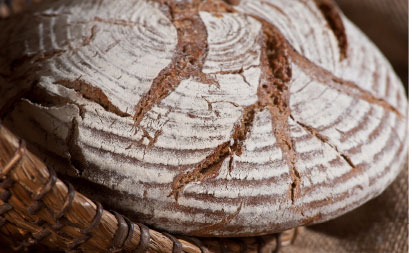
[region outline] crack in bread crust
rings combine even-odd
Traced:
[[[332,144],[327,137],[319,133],[319,131],[312,127],[302,123],[298,121],[294,121],[303,128],[309,133],[313,136],[320,140],[321,142],[325,143],[335,150],[343,160],[345,160],[348,164],[350,166],[354,169],[356,169],[357,168],[347,154],[342,153],[338,148],[338,147]]]
[[[63,86],[69,89],[73,89],[81,96],[100,105],[107,111],[115,114],[121,117],[129,117],[130,114],[123,112],[116,106],[111,103],[109,99],[106,95],[101,89],[94,86],[84,81],[79,78],[75,80],[58,80],[53,83],[58,84]]]
[[[338,8],[335,3],[331,0],[314,0],[317,6],[323,15],[327,22],[330,28],[334,34],[337,40],[340,51],[340,61],[347,57],[347,53],[348,43],[344,25]]]
[[[206,180],[206,179],[217,176],[225,159],[229,157],[229,172],[233,169],[233,155],[241,156],[244,142],[247,138],[253,124],[257,107],[257,103],[244,108],[241,118],[233,129],[230,140],[216,147],[214,151],[198,164],[194,169],[188,172],[178,174],[174,179],[172,183],[172,191],[168,196],[173,196],[177,202],[180,193],[183,191],[184,187],[190,183]]]
[[[199,0],[191,1],[185,0],[177,3],[174,1],[159,1],[169,6],[170,16],[170,20],[176,28],[178,40],[175,53],[170,64],[163,69],[153,81],[150,90],[140,100],[136,107],[136,111],[134,116],[135,126],[138,127],[144,116],[155,104],[157,104],[178,87],[181,81],[190,78],[196,79],[204,83],[218,85],[217,81],[212,76],[204,74],[202,70],[208,51],[207,35],[207,31],[199,14],[199,8],[201,1]]]
[[[282,152],[282,156],[289,168],[291,181],[289,189],[290,195],[290,199],[293,204],[298,196],[301,176],[296,167],[297,156],[294,142],[291,137],[289,123],[288,123],[291,113],[289,104],[290,92],[288,84],[292,78],[292,73],[286,49],[286,40],[273,30],[271,25],[259,19],[262,24],[263,35],[262,42],[262,49],[261,62],[262,74],[258,90],[259,102],[262,106],[266,107],[270,111],[273,132],[277,142]]]

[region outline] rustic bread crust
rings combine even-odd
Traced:
[[[0,76],[0,114],[6,126],[29,141],[31,150],[45,158],[45,162],[67,176],[88,195],[141,221],[167,231],[199,236],[247,236],[278,232],[289,228],[328,220],[353,209],[382,192],[396,177],[407,154],[407,101],[401,83],[386,60],[371,42],[341,14],[333,2],[326,0],[300,1],[263,0],[221,1],[217,0],[199,1],[126,0],[121,1],[46,1],[30,12],[0,23],[5,38],[1,39]]]

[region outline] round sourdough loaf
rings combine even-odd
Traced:
[[[247,236],[278,232],[292,227],[329,220],[353,209],[382,192],[396,177],[407,155],[407,101],[401,83],[381,53],[329,0],[242,0],[238,1],[200,0],[98,0],[92,1],[45,1],[35,9],[0,23],[0,113],[5,125],[29,142],[30,148],[91,197],[156,228],[178,233],[200,236]]]

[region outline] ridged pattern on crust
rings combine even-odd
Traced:
[[[242,0],[234,7],[220,1],[134,1],[47,1],[34,11],[8,23],[0,23],[9,36],[1,41],[1,93],[0,112],[7,126],[31,142],[39,152],[47,155],[49,164],[71,164],[64,173],[81,177],[111,189],[112,197],[91,193],[108,204],[133,214],[153,226],[173,232],[204,236],[243,236],[276,232],[295,226],[328,220],[349,211],[377,195],[397,176],[407,154],[407,101],[401,84],[388,63],[371,42],[342,15],[335,25],[319,5],[330,1]],[[185,18],[183,7],[195,14]],[[346,35],[346,48],[339,37]]]

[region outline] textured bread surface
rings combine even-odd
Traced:
[[[407,155],[407,100],[401,83],[386,60],[373,44],[341,14],[331,0],[261,0],[222,1],[100,0],[96,1],[46,1],[32,11],[0,23],[0,85],[0,116],[9,128],[28,141],[32,150],[45,158],[45,162],[70,178],[90,196],[154,227],[172,232],[201,236],[247,236],[278,232],[292,227],[329,220],[353,209],[382,192],[396,178]]]

